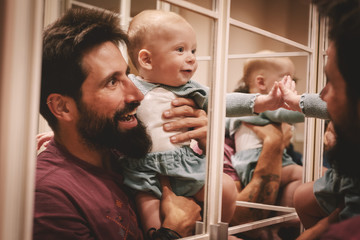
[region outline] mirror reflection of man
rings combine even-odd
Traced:
[[[313,183],[306,184],[303,188],[299,187],[295,195],[295,206],[302,222],[308,230],[303,233],[299,239],[360,239],[360,233],[359,227],[360,221],[360,172],[359,152],[360,140],[360,83],[358,75],[359,64],[357,60],[360,54],[360,2],[356,0],[313,0],[322,15],[328,17],[330,42],[327,51],[327,60],[325,68],[327,83],[321,94],[322,99],[327,103],[327,108],[336,133],[336,141],[328,155],[332,168],[327,171],[324,176]],[[330,225],[338,221],[341,223]]]

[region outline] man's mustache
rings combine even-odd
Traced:
[[[135,110],[140,104],[140,102],[138,101],[134,101],[136,102],[127,103],[124,108],[115,112],[114,117],[115,122],[118,121],[120,121],[121,117]]]

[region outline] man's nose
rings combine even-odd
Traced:
[[[132,102],[137,101],[139,102],[143,100],[144,98],[144,96],[138,88],[129,80],[128,83],[130,83],[126,87],[127,90],[126,93],[127,94],[125,98],[126,100],[126,102]]]
[[[320,94],[320,98],[325,101],[324,99],[326,96],[328,92],[328,87],[329,89],[328,84],[328,82],[322,90],[321,90]]]

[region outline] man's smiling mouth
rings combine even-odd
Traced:
[[[120,117],[120,119],[118,120],[123,121],[130,121],[134,119],[135,118],[136,110],[135,108],[133,111]]]

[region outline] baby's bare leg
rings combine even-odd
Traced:
[[[160,199],[156,198],[153,194],[143,192],[139,192],[136,196],[136,203],[138,211],[143,228],[144,234],[146,234],[150,228],[153,228],[158,229],[161,227],[160,208]]]
[[[315,197],[313,192],[313,188],[314,182],[309,182],[304,184],[297,188],[294,195],[294,203],[296,210],[301,222],[304,226],[307,229],[315,225],[318,221],[327,216],[327,215],[321,208],[318,204]]]
[[[282,168],[280,188],[280,196],[279,205],[284,206],[292,207],[294,206],[293,202],[293,198],[295,191],[302,183],[302,173],[303,169],[301,166],[294,164],[290,165],[289,165]]]
[[[237,189],[234,181],[230,176],[224,173],[223,175],[222,190],[223,188],[222,195],[222,216],[221,218],[222,222],[227,222],[228,224],[231,220],[234,214],[236,206]]]
[[[233,216],[235,209],[236,205],[236,201],[237,191],[234,180],[228,175],[224,173],[223,175],[222,190],[222,210],[221,221],[229,223]],[[201,189],[201,190],[194,195],[194,197],[197,201],[202,202],[204,201],[204,188]]]

